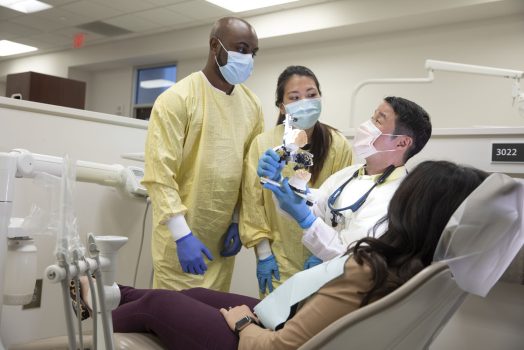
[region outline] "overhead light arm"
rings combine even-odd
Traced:
[[[514,101],[524,101],[524,93],[521,93],[520,86],[520,79],[524,77],[524,71],[505,69],[493,67],[473,65],[451,62],[427,59],[425,63],[425,67],[429,75],[425,78],[413,78],[373,79],[365,80],[357,84],[352,93],[351,98],[349,125],[352,129],[354,123],[355,115],[356,96],[361,89],[367,85],[390,84],[408,84],[431,83],[434,79],[433,71],[445,71],[490,76],[495,76],[512,79],[514,80],[512,95]]]
[[[429,71],[440,71],[457,72],[471,74],[505,77],[505,78],[518,79],[522,78],[524,76],[524,72],[515,70],[505,69],[493,67],[474,65],[443,61],[440,61],[428,59],[425,64],[425,68]]]

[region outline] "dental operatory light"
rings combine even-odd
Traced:
[[[434,71],[443,71],[470,74],[489,76],[494,76],[511,79],[513,80],[513,88],[512,92],[513,104],[516,102],[519,113],[524,118],[524,94],[520,89],[520,79],[524,77],[524,71],[505,69],[494,67],[473,65],[451,62],[427,59],[425,63],[425,67],[428,72],[428,76],[423,78],[402,78],[380,79],[371,79],[360,82],[352,92],[350,108],[349,126],[353,127],[356,109],[355,104],[356,96],[360,89],[367,85],[378,84],[402,84],[431,83],[434,79]]]
[[[0,6],[6,7],[13,10],[25,13],[30,13],[42,11],[54,7],[44,2],[33,0],[0,0]]]
[[[22,53],[30,52],[38,50],[36,47],[34,47],[15,42],[14,42],[7,40],[0,40],[0,56],[5,56],[14,55]]]
[[[282,4],[299,1],[299,0],[205,0],[208,2],[233,12],[240,12],[263,8]]]

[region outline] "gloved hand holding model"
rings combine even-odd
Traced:
[[[185,273],[198,274],[203,275],[207,269],[207,265],[204,261],[202,254],[205,254],[209,260],[213,260],[212,254],[204,244],[190,232],[189,234],[177,240],[176,241],[177,252],[182,269]]]
[[[322,263],[323,263],[323,261],[314,255],[312,255],[305,261],[304,266],[304,270],[306,270]]]
[[[274,185],[269,183],[264,184],[263,187],[272,191],[277,199],[279,203],[280,208],[292,216],[303,229],[306,229],[310,227],[316,219],[316,216],[311,212],[304,199],[293,192],[288,183],[288,179],[285,177],[280,187]]]
[[[257,277],[259,285],[259,289],[261,293],[265,293],[266,285],[270,293],[273,291],[272,276],[273,274],[276,280],[280,280],[280,275],[277,263],[274,255],[270,255],[270,256],[264,259],[260,259],[257,264]]]
[[[272,149],[268,149],[260,159],[258,165],[257,169],[257,173],[259,177],[266,177],[274,181],[279,181],[281,177],[281,172],[284,166],[285,166],[285,162],[281,160],[280,156]]]
[[[234,256],[240,251],[242,245],[239,234],[238,223],[233,222],[230,225],[226,233],[223,244],[223,248],[220,252],[221,256],[227,257]]]

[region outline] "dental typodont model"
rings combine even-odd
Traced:
[[[313,154],[301,149],[307,144],[308,140],[307,134],[304,130],[292,128],[290,121],[291,116],[287,114],[284,123],[284,131],[283,144],[274,148],[275,152],[280,156],[281,161],[294,163],[293,170],[296,172],[290,177],[289,182],[290,187],[300,196],[304,198],[311,204],[315,201],[306,193],[306,186],[310,179],[311,175],[308,170],[313,164]],[[278,186],[281,184],[266,178],[261,178],[261,182],[264,183],[268,182]]]

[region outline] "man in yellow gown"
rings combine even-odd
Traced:
[[[202,287],[225,291],[229,290],[234,263],[234,256],[241,248],[237,225],[234,221],[234,213],[240,198],[240,187],[244,157],[254,137],[263,131],[263,118],[259,99],[241,83],[249,77],[253,68],[253,58],[258,48],[258,38],[250,24],[238,18],[228,17],[217,21],[211,30],[208,60],[203,70],[192,74],[178,82],[159,96],[154,105],[149,123],[145,153],[145,175],[142,182],[146,187],[152,202],[153,218],[152,252],[154,272],[153,287],[180,290],[195,287]]]

